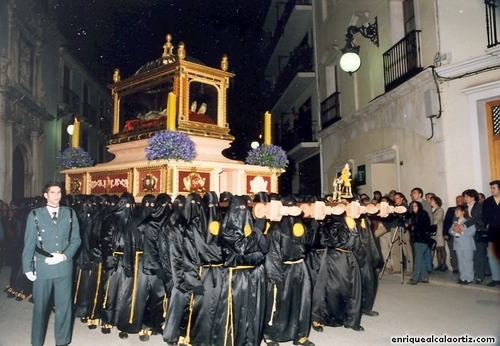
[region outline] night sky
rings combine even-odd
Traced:
[[[166,34],[172,34],[172,42],[176,49],[180,40],[185,43],[187,54],[211,67],[220,68],[220,61],[223,54],[227,54],[229,58],[229,71],[236,75],[232,80],[228,95],[228,121],[233,134],[236,138],[232,145],[232,156],[243,160],[249,147],[249,143],[254,140],[260,131],[265,101],[262,95],[263,73],[265,65],[259,45],[262,39],[262,25],[271,0],[59,0],[55,6],[59,28],[68,41],[67,48],[76,55],[103,85],[112,84],[112,70],[119,67],[122,79],[129,77],[144,64],[161,56]]]

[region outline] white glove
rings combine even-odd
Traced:
[[[62,262],[66,260],[66,256],[63,254],[56,253],[52,253],[53,257],[48,257],[45,259],[45,263],[46,263],[49,265],[54,265]]]
[[[37,277],[36,274],[36,272],[30,272],[32,271],[25,273],[26,277],[31,281],[35,281]]]

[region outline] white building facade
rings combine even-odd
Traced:
[[[471,0],[359,0],[314,0],[314,25],[316,39],[318,100],[320,104],[335,94],[338,100],[339,116],[333,124],[324,123],[317,134],[320,146],[321,163],[322,195],[332,193],[332,182],[347,162],[358,182],[358,191],[370,195],[376,190],[386,193],[393,189],[402,192],[409,197],[410,189],[419,186],[426,192],[435,192],[447,205],[454,204],[454,197],[469,187],[489,195],[489,181],[500,178],[500,64],[494,24],[498,13],[495,9],[495,1]],[[354,44],[360,47],[361,66],[356,72],[349,74],[341,70],[339,63],[345,43],[347,27],[358,27],[378,24],[378,46],[361,33],[354,35]]]

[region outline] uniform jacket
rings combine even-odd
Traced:
[[[40,254],[35,252],[35,247],[40,245],[33,211],[29,213],[27,221],[22,258],[22,265],[24,273],[31,271],[31,263],[34,256],[37,278],[44,279],[49,279],[72,275],[73,269],[73,257],[80,246],[81,242],[78,219],[76,213],[73,211],[72,223],[70,221],[70,214],[71,208],[60,206],[57,221],[54,222],[46,207],[38,208],[34,211],[39,222],[42,241],[44,250],[50,253],[54,253],[58,252],[64,254],[68,259],[55,265],[49,265],[45,263],[46,257]],[[70,230],[72,224],[72,230]]]

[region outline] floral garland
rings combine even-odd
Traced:
[[[165,130],[155,133],[148,141],[148,145],[145,150],[146,152],[146,158],[149,160],[159,160],[163,159],[168,160],[175,160],[177,161],[181,160],[191,162],[196,156],[195,144],[187,134],[176,131]]]
[[[64,150],[60,155],[56,157],[56,166],[59,171],[71,168],[80,167],[86,167],[93,166],[94,162],[90,156],[90,154],[80,147],[75,148],[69,148]]]
[[[285,169],[289,163],[286,152],[279,146],[273,145],[272,144],[268,145],[265,144],[249,151],[246,158],[245,162],[248,164],[262,166],[267,166],[273,169]]]

